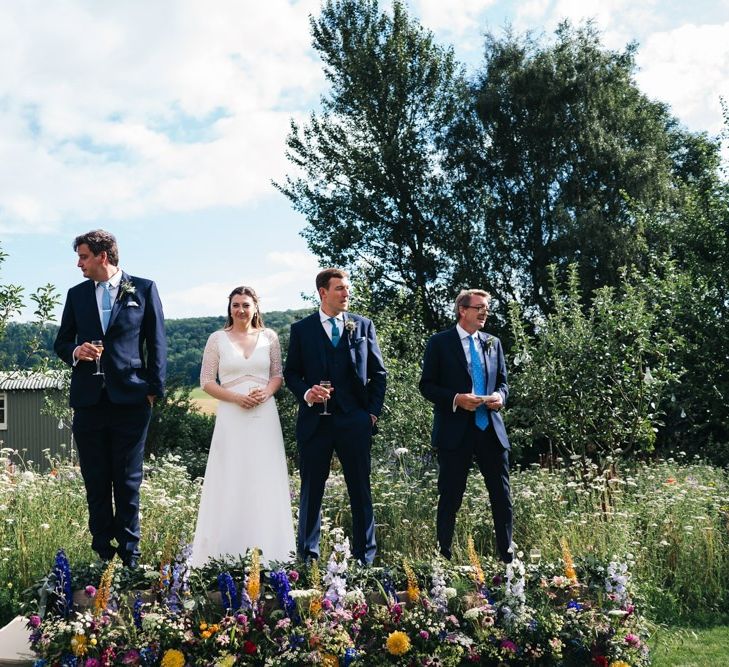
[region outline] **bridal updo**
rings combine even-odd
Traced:
[[[229,295],[228,299],[227,316],[227,320],[224,329],[230,329],[233,325],[233,320],[231,312],[231,305],[233,297],[238,295],[251,297],[255,309],[251,321],[251,326],[256,329],[264,329],[264,322],[260,310],[258,296],[253,288],[246,286],[240,286],[233,289]]]

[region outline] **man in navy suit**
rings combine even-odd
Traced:
[[[512,562],[512,505],[510,493],[508,452],[510,447],[500,410],[505,405],[508,395],[507,375],[502,345],[498,338],[480,332],[487,318],[490,295],[483,290],[469,289],[461,292],[457,297],[455,306],[457,325],[432,336],[427,344],[419,388],[424,397],[434,404],[432,443],[437,450],[439,465],[438,489],[439,495],[436,524],[438,544],[442,554],[450,559],[456,517],[465,491],[468,473],[474,459],[483,475],[490,498],[497,547],[501,561]]]
[[[128,275],[118,268],[118,248],[114,236],[102,229],[76,237],[73,246],[78,255],[78,266],[87,280],[69,290],[54,348],[59,357],[72,367],[70,404],[74,411],[72,429],[79,454],[80,466],[86,489],[92,547],[103,560],[111,560],[117,552],[125,565],[135,567],[140,553],[139,490],[142,479],[144,445],[154,400],[164,394],[166,363],[166,344],[163,312],[156,286],[152,281]],[[94,375],[99,354],[103,375]],[[103,340],[103,354],[90,342]]]
[[[320,310],[292,325],[284,376],[287,386],[298,399],[299,407],[296,431],[299,454],[301,485],[297,547],[300,556],[306,560],[319,557],[320,513],[325,484],[329,474],[332,456],[335,451],[342,467],[350,499],[353,528],[352,553],[362,563],[372,564],[376,552],[375,525],[370,488],[371,438],[376,429],[376,421],[382,410],[386,386],[386,374],[373,323],[369,319],[348,313],[350,286],[347,274],[340,269],[325,269],[316,276],[316,285],[321,301]],[[325,380],[331,381],[331,390],[320,384]],[[327,411],[330,415],[324,414],[325,399]]]

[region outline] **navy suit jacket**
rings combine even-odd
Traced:
[[[453,401],[457,393],[472,393],[473,383],[468,370],[467,359],[456,326],[431,336],[427,344],[419,387],[423,396],[434,404],[434,415],[432,435],[433,447],[449,450],[456,450],[463,441],[468,423],[474,417],[472,412],[459,408],[453,411]],[[508,397],[507,373],[502,345],[498,338],[479,331],[478,335],[484,352],[486,377],[486,393],[500,392],[504,406]],[[511,449],[501,412],[489,410],[489,416],[498,440],[505,449]]]
[[[73,368],[70,391],[70,403],[73,408],[92,406],[99,402],[103,384],[112,403],[129,405],[144,403],[147,395],[163,396],[166,370],[166,342],[162,307],[154,281],[122,274],[122,283],[129,282],[134,286],[134,293],[124,293],[120,290],[113,306],[107,331],[103,332],[96,296],[95,281],[87,280],[71,288],[68,293],[54,348],[58,356],[69,365],[73,365],[73,351],[80,343],[104,339],[104,349],[101,360],[104,377],[94,376],[96,363],[81,361]]]
[[[304,398],[306,391],[325,377],[327,370],[325,343],[327,338],[323,333],[320,315],[318,311],[291,325],[288,353],[284,370],[285,383],[298,399],[297,439],[306,440],[313,434],[320,420],[319,411],[308,406]],[[371,320],[354,314],[344,313],[345,325],[339,344],[348,346],[355,379],[352,390],[360,406],[370,414],[379,416],[382,410],[386,386],[386,373],[374,326]],[[352,332],[347,332],[346,321],[354,322],[355,327]]]

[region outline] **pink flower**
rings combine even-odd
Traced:
[[[321,604],[323,609],[327,610],[331,610],[333,606],[331,600],[327,599],[329,598],[324,598]]]
[[[422,639],[427,640],[429,639],[429,634],[427,631],[423,630],[422,629],[419,633],[419,635]]]
[[[300,576],[298,572],[296,570],[292,570],[288,572],[288,576],[289,580],[293,583],[295,583],[299,580]]]
[[[29,617],[29,624],[32,628],[36,628],[40,626],[41,624],[41,617],[35,614]]]
[[[89,585],[85,587],[84,591],[87,597],[92,598],[96,595],[97,591],[97,590],[93,585]]]
[[[517,647],[515,643],[508,639],[501,640],[500,647],[502,649],[508,651],[512,653],[517,653]]]
[[[135,649],[130,649],[124,653],[121,659],[122,664],[127,665],[138,665],[140,662],[140,656],[139,652]]]
[[[640,645],[640,638],[634,634],[628,634],[625,638],[625,642],[631,646],[636,647]]]
[[[84,664],[84,667],[101,667],[101,664],[99,660],[95,658],[88,658]]]

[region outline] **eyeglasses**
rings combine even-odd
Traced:
[[[488,307],[484,306],[476,306],[466,305],[468,306],[463,306],[461,307],[474,309],[480,314],[488,313],[489,311]]]

